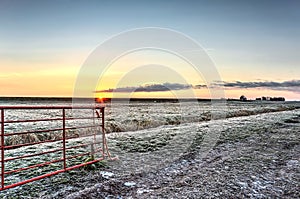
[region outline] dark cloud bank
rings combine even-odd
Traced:
[[[300,92],[300,80],[291,80],[289,81],[279,82],[271,81],[267,81],[249,82],[242,82],[238,81],[232,82],[218,82],[213,85],[215,86],[222,86],[226,88],[263,88],[275,90],[283,90],[296,92]]]
[[[277,90],[285,90],[297,92],[300,92],[300,80],[292,80],[288,81],[280,82],[270,81],[248,82],[234,81],[236,82],[216,82],[211,86],[214,87],[237,88],[263,88]],[[108,92],[121,92],[125,93],[130,92],[161,92],[166,91],[177,90],[198,89],[207,88],[207,86],[205,85],[195,85],[176,83],[165,83],[161,84],[151,84],[143,86],[127,87],[121,87],[113,89],[102,90],[96,91],[97,93]]]
[[[172,83],[165,83],[161,84],[151,84],[143,86],[131,87],[120,87],[115,89],[111,89],[96,91],[97,92],[136,92],[158,92],[174,90],[184,90],[188,89],[193,88],[193,86],[188,84]]]
[[[296,87],[300,87],[300,80],[292,80],[290,81],[278,82],[270,81],[252,82],[242,82],[238,81],[234,82],[226,82],[216,83],[216,85],[227,87],[247,88],[258,88],[262,87],[271,88],[285,88]]]

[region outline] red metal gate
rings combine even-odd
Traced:
[[[104,124],[104,107],[79,106],[75,107],[69,106],[0,106],[1,116],[1,183],[0,190],[11,188],[63,172],[77,168],[103,160],[107,154],[105,154],[105,148],[108,152],[105,139]],[[79,113],[74,116],[75,109]],[[29,178],[28,173],[32,173]]]

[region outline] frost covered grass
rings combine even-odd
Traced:
[[[23,168],[27,168],[38,164],[42,164],[51,161],[58,161],[53,163],[29,169],[24,170],[20,170],[16,172],[5,175],[5,185],[9,185],[15,183],[35,177],[52,172],[63,169],[63,150],[62,152],[63,145],[62,141],[59,141],[51,143],[45,143],[27,146],[5,151],[5,157],[6,159],[28,155],[32,155],[45,152],[52,151],[52,152],[36,156],[31,157],[27,157],[20,159],[12,160],[5,163],[5,171],[9,171],[16,170]],[[101,158],[101,153],[91,154],[92,150],[91,146],[94,141],[94,137],[88,137],[84,138],[79,138],[73,139],[66,141],[66,157],[72,157],[77,155],[78,157],[67,159],[67,167],[69,167],[86,162],[87,162],[89,157],[97,158]],[[101,144],[93,144],[93,151],[95,147],[99,148]],[[97,143],[100,139],[99,135],[96,139]],[[78,156],[78,155],[82,154],[87,154],[83,156]],[[72,148],[74,146],[78,146],[80,147]],[[86,147],[85,144],[90,144]],[[89,166],[88,168],[93,168]]]
[[[131,105],[127,114],[118,114],[108,107],[108,111],[106,123],[116,125],[115,127],[106,126],[111,133],[107,135],[109,148],[112,154],[119,156],[119,161],[107,162],[108,168],[91,171],[81,170],[76,170],[31,183],[17,188],[1,192],[0,197],[21,198],[25,196],[48,198],[84,198],[126,197],[143,198],[180,197],[186,196],[191,198],[208,197],[292,197],[299,194],[299,142],[299,127],[300,121],[299,104],[279,103],[267,103],[263,104],[247,103],[229,103],[226,117],[231,119],[208,121],[210,117],[209,103],[202,106],[203,110],[199,112],[192,106],[185,112],[186,120],[182,120],[178,104],[165,104],[145,105],[136,104]],[[215,123],[218,128],[212,128],[219,133],[218,140],[204,159],[200,159],[199,156],[205,135]],[[103,176],[100,171],[112,172],[112,177]],[[134,182],[134,186],[127,186],[126,182]],[[120,129],[113,132],[114,127]],[[124,106],[121,110],[126,112]],[[198,122],[193,122],[196,117]]]
[[[189,123],[207,121],[211,120],[212,118],[217,119],[221,119],[234,117],[247,116],[265,113],[291,110],[299,108],[299,103],[295,102],[278,103],[270,102],[249,102],[245,103],[239,102],[227,102],[226,104],[218,106],[219,105],[212,106],[212,104],[208,102],[192,103],[193,102],[175,103],[138,103],[136,102],[131,104],[121,104],[123,103],[108,105],[106,108],[106,120],[105,124],[107,133],[114,132],[120,132],[135,131],[144,129],[153,128],[165,125],[177,125],[183,123]]]
[[[19,135],[13,135],[5,138],[5,146],[9,146],[23,144],[39,142],[49,140],[57,140],[62,139],[62,131],[57,131],[59,132],[43,133],[38,133],[40,134],[35,133],[31,133]],[[78,131],[69,131],[65,132],[67,133],[69,137],[79,137],[79,135]],[[87,130],[88,132],[90,131],[88,130]]]
[[[300,114],[299,110],[263,114],[244,117],[226,119],[223,124],[225,128],[219,129],[220,133],[219,141],[215,145],[205,157],[201,159],[196,158],[200,150],[201,152],[201,142],[203,137],[201,133],[197,133],[193,143],[182,156],[179,156],[171,162],[162,167],[160,166],[160,162],[167,162],[162,153],[160,159],[156,159],[144,152],[139,157],[140,152],[136,152],[124,154],[120,159],[123,163],[117,162],[112,162],[110,169],[116,176],[106,180],[99,178],[99,182],[92,186],[79,191],[66,195],[70,199],[75,199],[83,197],[92,198],[108,197],[159,198],[204,198],[208,197],[225,198],[232,198],[236,197],[241,198],[296,198],[299,196],[300,142],[299,132],[300,128]],[[178,126],[175,130],[179,133],[188,128],[190,133],[198,126],[197,131],[202,132],[207,128],[206,125],[189,124]],[[142,158],[147,158],[146,156],[150,157],[151,161],[149,165],[156,163],[156,169],[152,170],[138,170],[133,167],[142,166],[139,161]],[[124,172],[123,170],[136,171],[119,176],[116,175]],[[139,136],[140,132],[129,134],[132,136]],[[133,186],[126,186],[126,182],[130,182]],[[166,152],[161,149],[161,153]],[[294,120],[291,124],[290,119]],[[154,129],[149,132],[156,131]]]

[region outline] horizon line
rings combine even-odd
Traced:
[[[178,98],[158,97],[135,97],[129,98],[119,97],[107,98],[105,97],[101,100],[108,101],[113,99],[118,100],[125,100],[129,99],[136,100],[195,100],[206,101],[217,100],[236,101],[240,101],[240,98],[194,98],[188,97],[184,98],[182,97]],[[80,97],[62,96],[0,96],[0,99],[18,98],[29,99],[74,99],[92,99],[96,100],[100,98],[96,97]],[[287,99],[284,101],[300,101],[300,99]],[[259,100],[253,99],[246,100],[248,101],[261,101]],[[262,101],[269,101],[267,100],[261,100]]]

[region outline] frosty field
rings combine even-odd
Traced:
[[[300,122],[299,102],[287,102],[283,103],[267,102],[227,102],[225,106],[213,106],[208,102],[188,102],[178,103],[166,102],[162,103],[138,102],[123,103],[117,102],[106,105],[106,117],[105,121],[108,143],[112,155],[118,156],[119,160],[106,162],[108,168],[99,167],[95,170],[78,169],[71,172],[61,174],[12,189],[0,192],[0,196],[4,198],[28,198],[32,197],[51,198],[119,198],[161,198],[165,196],[176,198],[223,197],[253,197],[257,198],[274,197],[290,198],[299,195],[300,134],[299,136]],[[22,129],[23,126],[11,126],[11,130]],[[70,103],[68,102],[52,102],[53,105]],[[13,149],[9,153],[14,154],[20,149]],[[212,134],[216,136],[211,139],[205,139]],[[37,104],[48,103],[50,101],[44,101]],[[73,141],[84,141],[79,138]],[[29,150],[35,150],[33,145]],[[214,120],[210,120],[212,116],[215,116]],[[38,150],[45,146],[39,146]],[[8,103],[0,102],[1,105]]]

